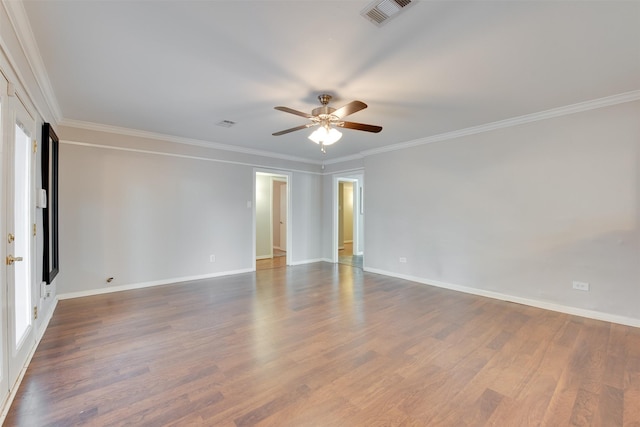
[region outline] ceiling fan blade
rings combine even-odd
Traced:
[[[367,108],[367,104],[360,101],[353,101],[336,110],[331,114],[341,118],[359,111],[363,109]]]
[[[311,127],[316,125],[316,123],[310,123],[303,125],[292,128],[291,128],[277,132],[272,134],[274,136],[278,136],[282,135],[299,130],[300,130]]]
[[[287,107],[281,106],[276,106],[278,107],[274,107],[274,109],[285,112],[293,114],[307,118],[312,118],[313,116],[309,114],[299,111]]]
[[[374,133],[378,133],[382,130],[381,126],[365,124],[345,121],[340,123],[336,124],[336,126],[357,130],[370,132]]]

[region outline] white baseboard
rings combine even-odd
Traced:
[[[364,267],[364,271],[402,279],[436,287],[443,288],[466,293],[521,304],[543,309],[604,321],[635,327],[640,327],[640,319],[633,318],[580,308],[544,301],[514,296],[497,292],[463,286],[440,281],[427,279],[368,267]]]
[[[50,322],[58,302],[58,298],[56,296],[49,310],[45,315],[44,319],[41,323],[39,329],[35,331],[35,343],[29,354],[21,371],[8,397],[2,406],[0,414],[0,426],[4,425],[5,420],[12,403],[14,400],[28,367],[43,336]]]
[[[102,294],[123,291],[143,288],[157,286],[180,283],[213,278],[231,275],[246,273],[256,271],[252,268],[244,269],[228,271],[194,276],[190,276],[173,278],[147,282],[122,285],[76,292],[65,293],[57,295],[59,300],[69,299]]]

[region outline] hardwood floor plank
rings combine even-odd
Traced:
[[[602,388],[599,398],[598,406],[594,415],[592,425],[623,426],[624,395],[623,390],[605,384]]]
[[[348,266],[322,263],[285,268],[274,268],[254,273],[61,301],[27,371],[6,420],[6,426],[122,426],[315,426],[481,426],[576,425],[631,426],[640,424],[640,329],[632,328],[450,291],[368,273]]]
[[[468,408],[468,410],[463,411],[459,411],[460,424],[469,426],[478,425],[484,425],[491,417],[504,398],[504,396],[488,388],[487,388],[473,405]],[[454,419],[452,422],[456,422]]]
[[[623,425],[626,427],[640,427],[640,405],[637,403],[640,402],[640,389],[634,389],[629,389],[624,391],[623,414]]]
[[[551,396],[541,423],[542,426],[568,425],[571,418],[573,409],[579,389],[580,383],[580,375],[568,369],[567,370],[566,365],[561,367],[562,373]]]
[[[580,389],[577,394],[570,421],[570,424],[576,426],[587,426],[591,425],[591,421],[593,416],[594,410],[597,405],[598,396],[590,390]]]
[[[309,387],[304,384],[302,384],[297,387],[269,401],[234,420],[237,427],[253,426],[270,415],[281,410],[285,407],[288,406],[297,400],[306,397],[310,391]]]

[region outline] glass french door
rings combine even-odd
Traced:
[[[33,293],[34,273],[32,263],[35,243],[34,234],[35,205],[33,200],[34,162],[34,151],[33,141],[35,134],[35,123],[16,95],[8,97],[8,102],[4,102],[3,106],[9,105],[8,111],[2,111],[5,170],[3,174],[6,198],[5,251],[4,267],[5,275],[6,326],[3,330],[6,352],[3,352],[3,360],[6,359],[6,371],[7,387],[3,386],[3,390],[8,390],[16,381],[35,342]]]
[[[7,295],[6,276],[4,268],[0,267],[1,274],[0,275],[0,376],[0,406],[4,403],[9,393],[8,368],[8,333],[7,324],[8,320],[7,315]],[[8,105],[7,92],[7,81],[1,73],[0,76],[0,168],[2,173],[0,175],[0,195],[4,195],[5,181],[5,160],[7,161],[5,154],[5,141],[7,141],[8,135],[6,131],[6,113]],[[4,220],[0,226],[0,233],[4,238],[6,223]],[[6,207],[4,203],[0,203],[1,209],[0,214],[4,215]],[[4,255],[4,251],[0,245],[0,252]]]

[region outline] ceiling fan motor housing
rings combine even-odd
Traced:
[[[328,94],[318,94],[318,99],[323,106],[316,108],[312,110],[312,116],[318,116],[325,115],[324,119],[329,118],[325,116],[331,115],[336,109],[328,106],[327,104],[332,100],[332,96]]]
[[[331,115],[336,109],[325,105],[321,107],[318,107],[312,110],[312,115],[315,116],[327,115]]]

